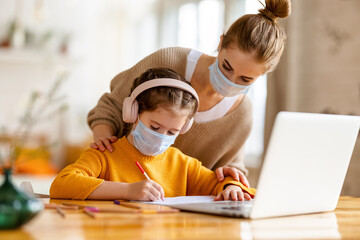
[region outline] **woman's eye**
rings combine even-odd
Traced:
[[[151,129],[155,131],[160,129],[158,128],[160,127],[157,127],[151,126]]]
[[[168,134],[172,136],[173,135],[175,135],[175,133],[170,131],[168,131]]]
[[[251,81],[245,78],[241,78],[241,79],[244,83],[249,84],[251,83]]]

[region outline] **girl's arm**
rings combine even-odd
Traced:
[[[103,181],[94,191],[90,193],[87,199],[100,200],[105,200],[124,199],[128,199],[129,185],[128,183],[117,182],[107,181]]]
[[[240,201],[247,200],[251,200],[252,198],[248,193],[243,191],[241,188],[241,187],[234,185],[227,185],[224,190],[217,195],[214,200],[216,201],[227,200],[231,200],[235,201],[239,200]]]
[[[76,162],[65,167],[57,176],[52,183],[50,189],[50,198],[79,199],[83,200],[105,180],[98,178],[101,174],[104,168],[106,168],[106,162],[103,153],[92,149],[88,149],[84,151]]]
[[[148,180],[129,184],[120,182],[106,181],[99,176],[104,176],[104,171],[108,166],[103,153],[92,149],[87,149],[74,164],[69,165],[62,170],[54,180],[50,188],[50,197],[53,198],[76,199],[119,199],[153,201],[164,197],[164,192],[161,186],[154,181]]]
[[[113,200],[117,199],[130,200],[153,201],[164,198],[164,192],[161,186],[155,182],[151,180],[144,180],[144,181],[132,183],[127,183],[107,181],[102,182],[92,193],[90,193],[87,199],[100,200]]]

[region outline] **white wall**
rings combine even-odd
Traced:
[[[90,131],[86,123],[86,116],[90,109],[95,106],[102,93],[109,91],[110,80],[119,72],[133,65],[139,60],[156,49],[156,22],[153,11],[154,1],[143,0],[139,1],[111,0],[102,1],[92,0],[48,0],[44,1],[30,0],[0,0],[0,43],[5,40],[10,22],[17,17],[23,28],[34,33],[33,41],[28,43],[24,47],[12,48],[0,48],[0,127],[5,126],[10,130],[14,130],[20,116],[24,112],[27,101],[32,91],[37,90],[44,92],[50,87],[55,79],[57,70],[64,67],[69,73],[69,77],[62,86],[61,93],[65,94],[69,109],[61,118],[57,117],[35,129],[35,133],[46,135],[50,141],[61,141],[70,144],[78,144],[88,140],[90,136]],[[60,44],[64,36],[69,36],[68,49],[66,54],[59,54]],[[41,40],[51,33],[48,41]],[[59,157],[55,162],[61,161],[59,154],[55,154]],[[59,153],[59,149],[55,151]]]

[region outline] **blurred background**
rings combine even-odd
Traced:
[[[161,48],[175,46],[193,48],[214,56],[221,36],[240,15],[254,13],[263,6],[256,0],[69,0],[0,0],[0,127],[2,132],[11,137],[28,109],[31,97],[45,95],[53,90],[54,85],[59,84],[57,91],[60,108],[50,109],[48,117],[32,128],[22,163],[17,166],[17,174],[52,178],[55,173],[66,165],[75,161],[83,149],[87,147],[92,139],[91,132],[86,122],[87,113],[94,107],[102,94],[109,91],[110,81],[118,73],[132,66],[144,57]],[[258,79],[249,94],[253,102],[254,126],[246,147],[246,165],[250,170],[250,182],[255,186],[268,140],[276,113],[282,110],[360,115],[360,29],[355,24],[360,21],[360,0],[292,0],[292,16],[280,22],[288,34],[288,40],[283,57],[276,71]],[[360,196],[360,179],[357,175],[360,170],[360,145],[358,140],[343,190],[343,194]],[[38,187],[46,180],[39,178]]]

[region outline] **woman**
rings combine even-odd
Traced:
[[[252,124],[251,109],[251,102],[245,94],[258,77],[273,70],[279,61],[283,51],[286,38],[285,31],[277,24],[277,19],[287,17],[290,13],[290,0],[266,0],[266,6],[256,14],[244,15],[234,22],[226,33],[220,37],[219,52],[217,57],[210,56],[191,49],[177,47],[162,49],[148,56],[131,68],[118,74],[111,82],[111,93],[105,93],[99,101],[96,107],[89,112],[88,123],[93,132],[94,141],[90,146],[101,151],[112,150],[111,144],[127,133],[122,116],[123,99],[129,95],[133,80],[143,72],[150,68],[160,67],[173,69],[187,79],[199,95],[200,103],[199,111],[195,116],[195,121],[191,129],[185,134],[177,138],[174,145],[184,153],[200,160],[207,168],[215,170],[220,182],[229,175],[248,186],[250,186],[245,176],[247,172],[243,160],[244,144],[250,132]]]

